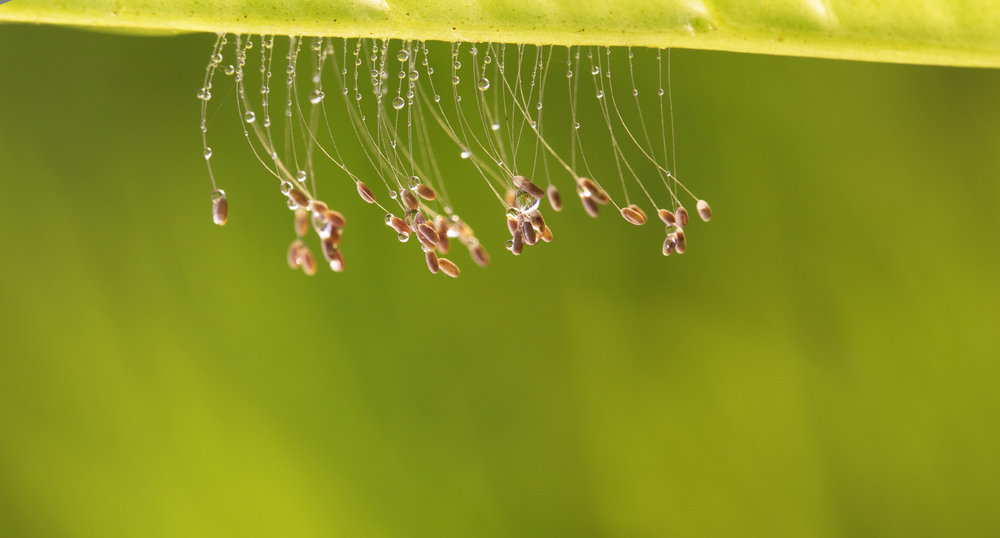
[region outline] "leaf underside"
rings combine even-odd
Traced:
[[[572,45],[622,45],[700,49],[887,62],[987,67],[1000,67],[1000,3],[993,0],[541,0],[211,0],[16,0],[0,5],[0,21],[70,25],[134,33],[216,32],[351,37],[390,37],[406,39]]]

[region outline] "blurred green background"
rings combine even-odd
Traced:
[[[643,537],[664,536],[995,536],[1000,534],[1000,234],[1000,71],[867,64],[687,51],[673,53],[680,173],[716,210],[712,223],[691,225],[689,254],[663,259],[661,225],[634,228],[609,211],[596,221],[583,215],[565,175],[557,175],[568,209],[548,219],[557,239],[516,259],[502,250],[505,235],[496,201],[453,150],[442,158],[453,199],[490,250],[493,265],[481,271],[459,252],[463,275],[457,280],[429,276],[413,244],[401,245],[344,181],[330,183],[349,222],[345,237],[348,271],[307,278],[284,264],[292,224],[274,185],[245,146],[231,102],[210,125],[217,177],[231,199],[230,223],[213,226],[195,100],[214,35],[138,38],[42,27],[4,26],[0,28],[0,512],[1,536],[438,536]],[[591,159],[608,173],[613,165],[607,154]]]

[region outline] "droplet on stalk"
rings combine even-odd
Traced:
[[[662,254],[665,256],[669,256],[674,252],[676,245],[677,239],[676,234],[671,233],[667,236],[664,241],[662,249]]]
[[[514,206],[519,211],[523,213],[528,213],[537,209],[540,203],[541,197],[536,197],[528,191],[522,188],[516,191],[515,196],[515,202]],[[544,196],[544,192],[542,192],[542,196]]]

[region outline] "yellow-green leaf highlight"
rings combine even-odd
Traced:
[[[234,1],[161,0],[16,0],[0,6],[0,21],[60,24],[144,33],[200,31],[335,36],[388,36],[407,39],[489,41],[564,45],[622,45],[687,48],[873,61],[989,67],[1000,67],[1000,2],[989,0],[773,0],[749,2],[740,0],[289,0]]]

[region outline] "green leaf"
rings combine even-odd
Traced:
[[[774,0],[751,2],[732,0],[267,0],[256,1],[150,0],[16,0],[0,6],[0,21],[48,23],[145,33],[198,31],[338,36],[387,36],[410,39],[514,42],[565,45],[576,44],[672,47],[889,62],[989,67],[1000,67],[1000,3],[993,0]]]

